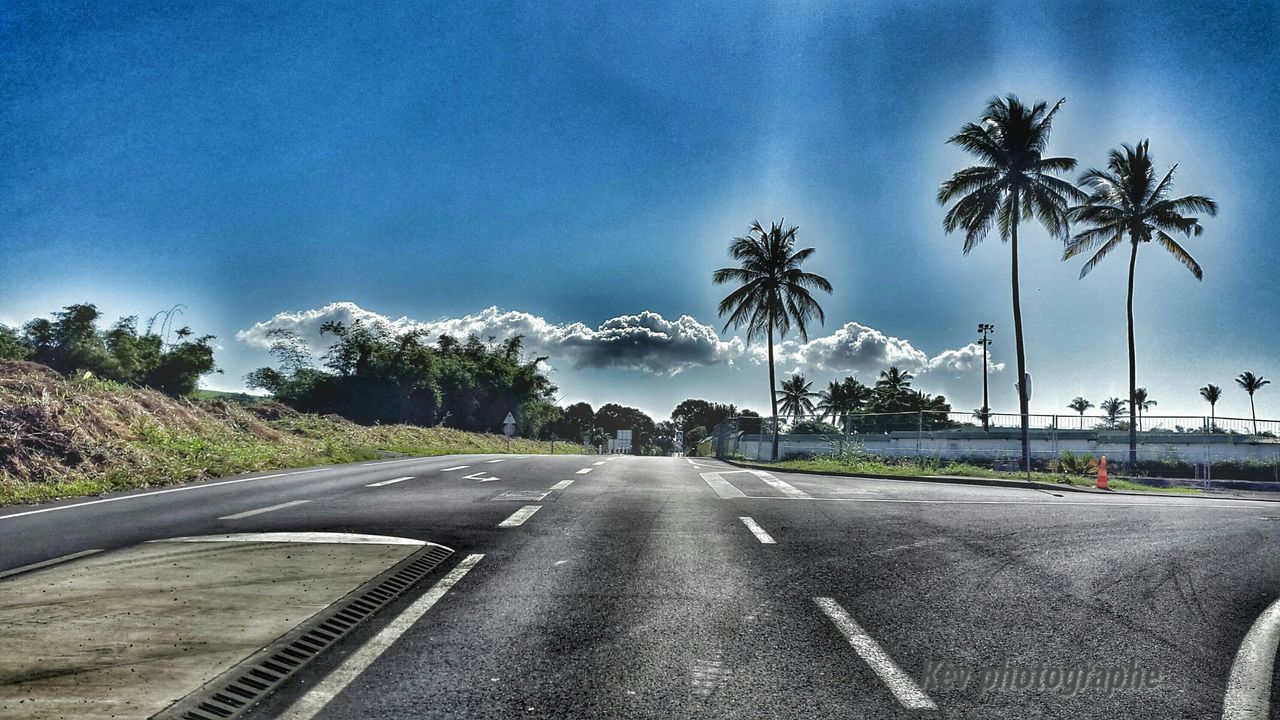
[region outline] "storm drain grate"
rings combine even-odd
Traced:
[[[323,651],[381,608],[413,586],[453,553],[451,549],[428,542],[424,547],[284,635],[271,644],[154,716],[151,720],[227,720],[239,716],[297,672]]]

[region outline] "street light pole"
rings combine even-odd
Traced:
[[[991,342],[989,334],[994,332],[994,325],[981,322],[978,326],[978,332],[982,333],[982,338],[980,342],[983,348],[983,395],[982,418],[984,431],[989,431],[989,416],[990,412],[988,394],[988,351],[987,349]]]

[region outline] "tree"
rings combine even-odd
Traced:
[[[563,412],[560,430],[561,436],[575,442],[580,442],[583,434],[589,434],[594,424],[595,413],[591,405],[585,402],[579,402],[567,406]]]
[[[1084,278],[1106,256],[1128,240],[1130,247],[1127,302],[1129,371],[1129,462],[1136,465],[1137,450],[1135,414],[1139,411],[1136,394],[1136,356],[1134,326],[1134,280],[1139,245],[1154,240],[1190,271],[1198,281],[1204,276],[1200,265],[1169,233],[1176,232],[1188,237],[1199,236],[1203,230],[1197,218],[1184,215],[1190,211],[1216,215],[1217,205],[1211,198],[1197,194],[1170,199],[1176,164],[1158,180],[1149,151],[1149,142],[1144,140],[1135,147],[1127,145],[1109,152],[1108,170],[1091,169],[1082,176],[1079,184],[1088,194],[1081,204],[1070,209],[1071,219],[1088,227],[1075,235],[1064,247],[1063,261],[1091,251],[1095,254],[1081,268],[1080,278]]]
[[[796,374],[782,383],[777,395],[781,399],[780,408],[783,414],[791,416],[794,422],[798,422],[802,415],[814,413],[815,408],[812,398],[819,397],[817,393],[811,392],[811,382],[807,382],[802,375]]]
[[[1216,403],[1221,399],[1221,388],[1213,384],[1209,384],[1199,389],[1200,396],[1211,404],[1211,415],[1209,429],[1212,432],[1216,426]]]
[[[1095,405],[1082,396],[1077,396],[1069,403],[1067,407],[1072,410],[1078,412],[1081,420],[1081,428],[1083,428],[1083,416],[1086,411]]]
[[[1067,201],[1081,196],[1076,188],[1053,174],[1074,170],[1077,161],[1069,157],[1045,157],[1053,119],[1066,99],[1059,100],[1051,109],[1042,101],[1028,108],[1013,95],[990,100],[978,123],[967,123],[947,141],[977,157],[981,163],[961,169],[940,185],[936,200],[941,204],[956,201],[944,218],[945,231],[965,230],[963,249],[965,256],[996,226],[1002,239],[1010,242],[1012,301],[1016,349],[1023,467],[1030,467],[1029,426],[1029,402],[1025,388],[1026,366],[1020,298],[1018,229],[1020,221],[1036,217],[1054,239],[1068,237]]]
[[[911,389],[914,376],[909,372],[905,372],[896,367],[891,367],[887,370],[881,372],[875,386],[876,392],[884,396],[895,397],[903,395],[906,391]]]
[[[687,433],[695,428],[702,428],[708,435],[720,422],[739,415],[737,408],[732,404],[717,403],[699,399],[686,399],[680,403],[672,410],[670,417],[677,427]]]
[[[16,329],[0,324],[0,360],[26,360],[32,352],[23,342],[21,337]]]
[[[1117,421],[1117,416],[1125,409],[1126,402],[1116,397],[1113,397],[1103,401],[1099,408],[1106,414],[1108,426],[1114,428]]]
[[[730,247],[730,255],[739,262],[739,266],[719,269],[712,275],[716,284],[737,283],[738,287],[719,302],[718,313],[729,316],[724,329],[746,326],[748,342],[763,335],[767,338],[770,392],[774,431],[771,459],[778,460],[777,404],[774,353],[774,330],[782,340],[794,326],[803,341],[807,341],[807,323],[815,317],[821,323],[826,321],[822,309],[813,297],[811,290],[832,291],[830,283],[822,276],[803,271],[800,266],[816,252],[813,247],[795,250],[797,227],[784,228],[782,223],[773,223],[768,231],[755,221],[746,236],[735,238]]]
[[[1247,371],[1240,374],[1236,379],[1237,384],[1248,393],[1250,399],[1252,423],[1253,423],[1254,435],[1258,434],[1255,405],[1254,404],[1254,393],[1271,382],[1265,379],[1260,375],[1255,376],[1252,372]]]
[[[1156,401],[1148,398],[1148,390],[1144,387],[1138,387],[1134,392],[1134,399],[1133,403],[1137,408],[1138,423],[1140,428],[1143,414],[1152,407],[1158,405]]]
[[[638,409],[611,403],[602,406],[597,410],[595,418],[596,425],[608,433],[609,437],[616,438],[618,430],[632,430],[632,446],[637,453],[652,444],[656,430],[656,425],[650,417]]]

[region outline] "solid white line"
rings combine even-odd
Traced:
[[[467,468],[471,466],[466,465],[457,466],[441,469],[440,472],[447,472],[459,470]]]
[[[0,516],[0,520],[9,519],[94,505],[133,499],[234,484],[252,481],[320,472],[337,469],[330,467],[316,469],[229,480],[141,493],[95,500],[79,503],[16,513]]]
[[[378,466],[383,465],[428,460],[433,458],[429,456],[422,457],[415,457],[400,459],[370,462],[361,464],[365,467],[370,466]]]
[[[236,533],[202,536],[189,536],[147,541],[149,544],[174,542],[187,543],[242,542],[310,544],[370,544],[423,546],[426,542],[402,537],[346,533],[318,532],[272,532],[270,533]]]
[[[423,595],[368,642],[353,653],[339,666],[296,702],[280,717],[284,720],[310,720],[375,661],[405,632],[421,619],[424,614],[429,610],[483,558],[484,554],[473,554],[466,557],[445,576],[438,581]]]
[[[775,540],[752,518],[748,516],[740,516],[739,518],[758,540],[762,544],[776,544]]]
[[[494,460],[485,461],[487,465],[488,464],[496,463],[505,461],[503,460],[505,459],[492,459]]]
[[[101,549],[90,549],[19,567],[0,572],[0,578],[3,578],[47,567],[83,557],[101,552]]]
[[[798,498],[773,496],[742,496],[754,500],[764,500],[783,501],[804,500],[818,502],[887,503],[914,504],[972,505],[1017,505],[1053,507],[1070,506],[1105,508],[1156,507],[1167,509],[1197,509],[1214,508],[1224,510],[1237,510],[1258,511],[1263,507],[1262,502],[1271,505],[1275,501],[1209,501],[1196,504],[1181,502],[1166,503],[1162,502],[1137,502],[1125,503],[1107,502],[1047,501],[1033,501],[1029,500],[1011,501],[904,499],[875,498],[817,497]],[[1235,502],[1252,502],[1252,505],[1239,505]]]
[[[767,472],[756,470],[750,470],[752,474],[789,497],[800,499],[810,499],[810,495],[779,479]]]
[[[498,524],[498,528],[507,528],[520,526],[542,507],[539,505],[526,505]]]
[[[366,487],[380,487],[397,483],[412,479],[416,476],[408,476],[377,482],[366,485]]]
[[[881,679],[902,705],[909,709],[937,709],[936,705],[919,687],[911,677],[904,672],[834,599],[827,597],[815,597],[814,601],[832,621],[857,653]]]
[[[592,468],[584,468],[579,470],[578,470],[576,474],[586,474],[590,472],[591,472]]]
[[[311,502],[308,500],[295,500],[271,506],[255,509],[217,518],[220,520],[234,520],[246,518]]]
[[[720,473],[713,472],[709,473],[701,473],[700,476],[717,494],[722,499],[743,498],[747,497],[743,492],[722,477]]]
[[[1223,705],[1223,720],[1266,720],[1270,715],[1270,702],[1274,660],[1280,641],[1280,599],[1270,605],[1255,621],[1243,640],[1232,666]]]
[[[564,480],[557,483],[550,488],[550,490],[554,491],[566,489],[568,487],[573,484],[574,480]]]
[[[605,464],[605,462],[604,461],[601,461],[593,463],[594,466],[600,466]]]

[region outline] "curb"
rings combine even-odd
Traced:
[[[809,475],[895,480],[952,484],[958,484],[1094,494],[1103,494],[1111,496],[1160,497],[1189,499],[1244,500],[1266,502],[1280,502],[1280,499],[1224,496],[1207,493],[1192,495],[1152,491],[1148,492],[1113,490],[1102,490],[1055,483],[963,476],[900,476],[881,474],[784,468],[780,468],[767,464],[755,464],[720,458],[716,459],[736,467],[772,470],[778,472]]]

